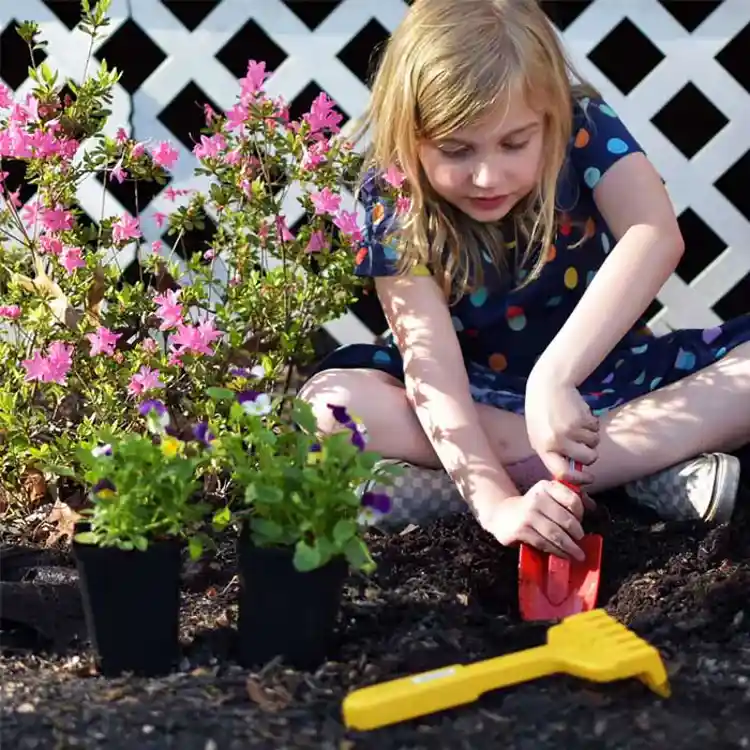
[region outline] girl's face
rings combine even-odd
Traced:
[[[542,114],[531,109],[521,95],[513,95],[508,105],[504,102],[475,124],[454,132],[450,137],[439,141],[425,141],[420,144],[419,157],[429,183],[438,195],[479,222],[495,222],[503,218],[518,202],[532,191],[540,178],[544,130]]]

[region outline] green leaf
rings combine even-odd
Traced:
[[[145,552],[148,548],[148,542],[147,538],[141,535],[139,535],[134,538],[133,544],[137,550]]]
[[[218,531],[224,530],[230,523],[232,518],[232,514],[229,507],[226,506],[218,510],[214,515],[212,521],[214,528]]]
[[[317,546],[312,546],[308,544],[303,540],[299,540],[295,546],[295,550],[293,558],[293,564],[296,569],[301,572],[307,572],[315,569],[321,565],[322,558],[320,550]]]
[[[310,434],[316,434],[318,427],[317,422],[312,409],[308,403],[300,400],[295,400],[293,410],[293,420],[304,430]]]
[[[284,530],[281,525],[274,521],[268,519],[258,518],[251,519],[251,527],[254,533],[264,538],[265,541],[273,543],[281,539],[284,534]]]
[[[190,538],[188,548],[189,546],[189,552],[190,558],[194,561],[199,559],[202,555],[204,546],[203,541],[199,536],[195,536]]]
[[[219,401],[228,401],[236,399],[236,393],[230,389],[215,387],[210,387],[206,389],[207,396]]]
[[[333,529],[333,538],[336,544],[341,547],[344,547],[357,532],[357,526],[354,521],[345,519],[340,519],[335,525]]]
[[[96,534],[90,531],[86,532],[81,532],[75,535],[74,538],[75,541],[81,544],[94,545],[97,543],[98,538]]]
[[[372,572],[375,568],[375,564],[364,541],[360,538],[354,536],[347,544],[344,550],[347,559],[352,567],[365,572]]]
[[[57,464],[44,462],[44,468],[45,470],[58,476],[62,476],[66,477],[75,478],[76,476],[75,472],[69,468]]]

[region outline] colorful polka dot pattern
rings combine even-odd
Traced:
[[[583,99],[577,104],[567,165],[562,174],[572,175],[571,203],[559,217],[557,237],[543,256],[544,264],[537,279],[518,287],[530,269],[519,265],[525,249],[514,242],[505,247],[514,269],[512,280],[497,271],[490,252],[483,252],[485,279],[483,284],[451,306],[451,323],[463,349],[474,399],[520,413],[524,407],[525,382],[532,367],[596,277],[598,269],[615,246],[615,240],[598,211],[594,197],[595,189],[615,162],[641,148],[610,106],[599,100]],[[750,337],[750,319],[746,316],[723,325],[703,330],[678,331],[656,338],[640,320],[604,362],[580,387],[581,393],[598,415],[705,367]],[[365,276],[388,276],[396,272],[400,246],[393,235],[394,210],[380,196],[374,174],[362,190],[366,210],[365,243],[357,256],[356,273]],[[403,379],[403,363],[395,346],[352,345],[335,351],[321,367],[372,367]],[[428,267],[419,265],[411,270],[416,275],[429,275]],[[561,175],[560,192],[565,191]]]

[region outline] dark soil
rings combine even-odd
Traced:
[[[314,673],[299,673],[271,663],[260,674],[250,674],[233,663],[237,587],[231,545],[211,561],[185,566],[183,610],[184,657],[180,672],[161,679],[101,678],[91,666],[75,574],[67,553],[8,545],[2,555],[1,601],[3,649],[0,665],[3,745],[9,748],[73,748],[215,750],[258,748],[321,748],[333,750],[407,748],[640,748],[750,748],[750,499],[744,495],[733,526],[708,530],[623,516],[621,498],[611,497],[595,525],[605,534],[601,606],[660,649],[671,676],[673,696],[663,701],[634,680],[602,685],[559,676],[488,694],[475,704],[368,733],[347,732],[339,708],[346,693],[357,686],[457,662],[468,662],[543,643],[546,626],[520,623],[517,611],[517,552],[501,548],[467,518],[392,537],[374,536],[372,545],[380,567],[372,580],[349,578],[340,623],[340,653]]]

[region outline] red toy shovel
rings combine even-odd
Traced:
[[[519,563],[519,607],[522,620],[529,621],[560,619],[595,608],[599,585],[602,549],[602,536],[588,533],[579,543],[586,556],[583,561],[567,560],[538,550],[525,544],[520,544]],[[580,491],[579,487],[563,482],[575,491]],[[580,470],[580,463],[575,467]]]

